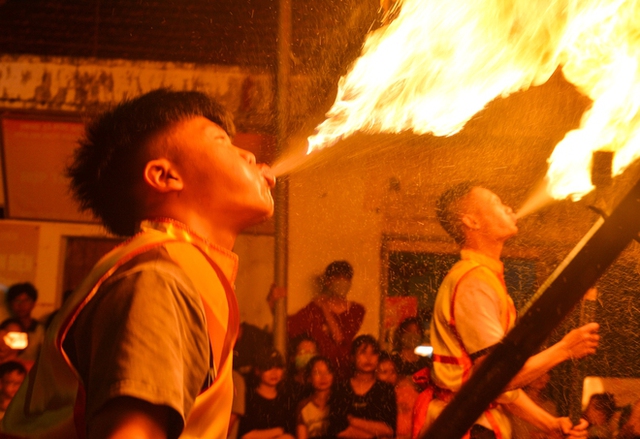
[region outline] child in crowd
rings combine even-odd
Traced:
[[[0,365],[0,382],[1,386],[0,395],[0,420],[4,415],[9,404],[17,392],[26,375],[27,371],[21,363],[16,361],[10,361]]]
[[[287,367],[286,377],[280,388],[281,388],[286,406],[287,412],[289,413],[291,425],[295,426],[297,423],[297,411],[299,403],[311,394],[312,389],[306,378],[306,367],[310,359],[318,355],[316,342],[310,337],[305,334],[293,339],[289,344],[289,361]]]
[[[38,291],[30,282],[15,284],[9,287],[6,293],[6,301],[11,312],[14,317],[19,320],[21,325],[28,334],[29,342],[28,347],[19,353],[21,359],[27,362],[34,362],[38,355],[42,343],[44,339],[44,325],[36,319],[32,317],[32,313],[38,298]]]
[[[376,378],[380,381],[388,383],[395,386],[398,380],[398,369],[397,365],[393,359],[388,352],[382,351],[379,356],[378,365],[376,372]]]
[[[392,384],[395,390],[397,409],[396,434],[396,439],[407,439],[411,438],[412,428],[412,419],[413,407],[419,393],[411,377],[398,375],[398,365],[392,356],[383,350],[379,357],[379,362],[376,374],[378,380]]]
[[[316,356],[309,361],[306,367],[305,374],[307,382],[313,390],[311,395],[300,402],[297,412],[297,439],[319,438],[326,437],[328,427],[329,405],[329,399],[331,395],[334,379],[334,369],[329,359],[321,356]]]
[[[630,406],[627,406],[628,411],[621,416],[620,421],[620,430],[617,439],[640,439],[640,399]]]
[[[284,361],[282,357],[276,350],[271,349],[259,355],[255,367],[255,373],[258,378],[258,383],[256,387],[248,391],[246,397],[245,413],[240,421],[238,437],[242,439],[294,439],[291,434],[293,429],[290,421],[291,417],[281,392],[279,392],[278,385],[282,380],[284,371]]]
[[[423,338],[423,332],[419,320],[415,317],[411,317],[403,320],[394,333],[394,351],[392,355],[398,367],[398,375],[403,376],[410,376],[422,369],[426,367],[431,367],[432,363],[430,358],[421,356],[415,353],[416,347],[422,344]]]
[[[609,439],[613,438],[613,429],[611,424],[611,420],[616,411],[616,404],[613,394],[606,392],[592,395],[582,416],[589,422],[588,437],[591,439]]]
[[[369,335],[361,335],[353,341],[351,350],[353,369],[353,376],[345,382],[339,383],[330,401],[330,412],[329,437],[357,437],[361,438],[394,437],[397,412],[395,393],[392,385],[378,380],[376,374],[380,352],[379,346],[375,338]]]
[[[287,400],[289,411],[294,414],[301,400],[309,396],[311,389],[306,378],[306,367],[310,359],[318,355],[317,345],[313,339],[306,335],[303,335],[292,340],[290,346],[289,362],[287,370],[287,376],[284,381],[282,388]]]

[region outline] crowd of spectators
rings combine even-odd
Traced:
[[[287,360],[272,348],[258,350],[255,364],[247,374],[237,373],[236,398],[231,425],[236,427],[236,434],[232,429],[229,437],[247,439],[369,438],[380,437],[407,439],[412,438],[412,422],[413,408],[420,391],[416,367],[407,368],[407,362],[401,362],[399,349],[408,348],[408,343],[395,345],[391,352],[381,350],[379,342],[371,335],[358,335],[350,344],[350,375],[343,379],[337,374],[334,361],[322,355],[312,337],[304,335],[291,341]],[[588,439],[640,439],[640,401],[626,407],[617,407],[613,395],[609,393],[593,394],[582,416],[589,421]],[[523,389],[535,402],[553,414],[558,412],[556,404],[546,391],[551,376],[547,373]],[[531,439],[554,438],[548,434],[514,418],[512,439]],[[409,318],[395,332],[404,332],[408,326],[416,324],[415,318]],[[421,357],[418,361],[423,368],[430,369],[430,358]],[[425,341],[416,337],[414,343]]]
[[[238,362],[234,367],[243,374],[235,375],[240,382],[236,389],[246,388],[245,392],[237,393],[231,420],[230,438],[252,439],[295,438],[353,438],[394,437],[406,439],[411,438],[411,421],[413,405],[419,393],[411,374],[430,366],[430,359],[415,354],[415,348],[424,341],[424,325],[416,318],[408,318],[398,326],[390,351],[383,351],[377,339],[367,334],[356,336],[360,330],[366,310],[364,306],[347,299],[354,273],[353,268],[348,261],[334,261],[326,267],[321,279],[321,291],[309,304],[287,319],[288,346],[289,350],[286,360],[272,347],[257,354],[252,368],[247,369],[245,360]],[[273,287],[267,300],[273,311],[275,301],[286,295],[286,290]],[[238,358],[247,358],[247,342],[241,337],[236,347]]]
[[[12,284],[5,293],[6,306],[11,316],[0,322],[0,418],[2,418],[9,403],[16,393],[34,362],[37,356],[44,337],[44,325],[31,315],[38,298],[38,291],[30,282]]]
[[[411,439],[413,409],[420,390],[413,375],[431,367],[431,359],[415,354],[415,347],[425,342],[425,323],[414,317],[407,318],[396,328],[391,349],[385,352],[373,335],[355,335],[360,329],[365,308],[346,299],[354,269],[345,261],[335,261],[325,271],[323,292],[320,299],[304,308],[298,315],[294,315],[290,327],[289,354],[285,357],[271,347],[271,335],[247,323],[243,323],[236,346],[234,369],[235,397],[230,421],[229,438],[254,439],[367,438],[380,437]],[[30,282],[10,286],[6,293],[6,303],[11,316],[0,323],[0,419],[33,364],[44,335],[44,325],[30,315],[38,298],[37,290]],[[592,439],[640,439],[640,401],[625,407],[617,407],[612,393],[601,393],[592,396],[583,416],[590,424],[588,437]],[[545,391],[550,378],[548,372],[524,389],[533,400],[552,414],[557,412],[555,404]],[[513,439],[532,439],[546,437],[544,433],[523,422],[514,422]],[[27,346],[16,344],[16,340],[27,340]],[[318,330],[322,335],[322,342],[317,341]]]
[[[335,261],[327,266],[322,277],[321,293],[297,313],[288,317],[289,353],[286,360],[272,348],[265,350],[249,349],[255,357],[249,368],[247,361],[240,361],[235,367],[244,373],[236,375],[239,383],[231,421],[231,438],[254,439],[289,438],[364,438],[383,437],[409,439],[416,436],[413,428],[414,406],[421,390],[421,377],[427,376],[432,364],[429,357],[418,355],[415,348],[428,341],[427,322],[415,317],[410,317],[401,322],[395,330],[389,351],[382,350],[379,342],[371,335],[358,335],[366,309],[361,305],[346,299],[354,273],[348,261]],[[624,409],[617,408],[611,394],[593,395],[583,416],[590,424],[588,437],[592,439],[640,439],[640,402]],[[558,415],[557,406],[545,390],[551,376],[546,373],[524,389],[531,399],[554,416]],[[549,434],[523,421],[513,419],[513,439],[553,438]],[[286,290],[273,287],[267,300],[272,308],[276,300],[286,295]],[[267,334],[257,337],[263,341],[258,346],[264,346]],[[240,339],[240,344],[246,349],[248,341]]]
[[[309,336],[301,336],[291,342],[288,361],[273,348],[263,349],[256,357],[255,365],[249,373],[235,375],[241,382],[237,387],[236,404],[230,425],[237,425],[237,437],[245,439],[287,438],[382,437],[410,438],[411,429],[411,410],[418,392],[409,375],[403,375],[400,371],[401,363],[396,360],[398,354],[382,351],[376,338],[367,334],[356,337],[352,342],[349,353],[350,363],[350,375],[345,378],[340,378],[333,360],[319,352],[318,346]],[[237,393],[241,388],[247,388],[244,393]]]

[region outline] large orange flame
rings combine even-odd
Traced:
[[[593,100],[593,105],[584,115],[580,128],[569,133],[557,146],[549,161],[548,190],[553,197],[578,199],[592,189],[589,170],[593,151],[605,149],[615,151],[613,171],[617,176],[640,154],[640,0],[487,0],[483,1],[447,0],[404,0],[397,18],[385,27],[370,34],[365,42],[362,53],[348,74],[340,80],[337,98],[326,119],[309,139],[309,152],[326,147],[357,131],[394,133],[409,130],[441,136],[454,134],[492,99],[544,83],[559,66],[567,79]]]

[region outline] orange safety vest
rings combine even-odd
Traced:
[[[237,257],[229,251],[214,247],[179,223],[171,220],[143,221],[142,231],[104,256],[58,312],[46,334],[39,358],[8,408],[2,422],[0,438],[83,439],[86,433],[84,418],[84,388],[79,376],[63,349],[63,342],[73,323],[84,307],[95,295],[102,284],[121,266],[136,256],[159,246],[164,246],[173,260],[186,272],[200,294],[209,337],[214,355],[215,380],[211,386],[198,395],[187,419],[181,438],[185,439],[226,437],[233,396],[232,369],[232,349],[238,332],[239,314],[233,286],[237,265]]]
[[[434,307],[434,314],[431,324],[431,343],[433,347],[433,370],[430,374],[423,370],[414,376],[414,380],[425,389],[419,396],[414,409],[413,437],[416,438],[426,422],[430,426],[455,394],[468,379],[472,371],[473,362],[463,343],[457,328],[455,318],[455,309],[457,289],[461,280],[468,275],[481,275],[496,293],[500,303],[500,322],[505,334],[515,325],[516,311],[512,300],[507,292],[503,277],[501,264],[485,256],[469,250],[462,250],[462,259],[455,264],[445,278],[439,289]],[[479,420],[485,419],[496,435],[496,439],[508,439],[511,434],[509,422],[498,403],[494,402],[483,414]],[[499,400],[507,401],[516,397],[517,391],[503,393]]]

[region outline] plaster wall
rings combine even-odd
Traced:
[[[39,228],[39,236],[38,249],[34,268],[35,276],[33,282],[39,293],[39,298],[33,313],[37,317],[42,317],[52,312],[61,304],[62,272],[64,264],[65,244],[65,237],[81,236],[86,237],[107,237],[106,231],[100,226],[87,224],[2,220],[0,224],[0,233],[13,225],[28,224],[36,224]],[[4,307],[4,301],[0,299],[0,317],[8,315]]]
[[[254,124],[265,123],[271,116],[272,89],[269,75],[258,74],[236,67],[165,62],[93,59],[4,55],[0,55],[0,105],[8,109],[55,110],[71,112],[81,111],[93,106],[114,103],[160,87],[169,87],[175,90],[203,90],[217,97],[233,112],[251,113]]]
[[[288,305],[290,312],[295,312],[308,303],[319,290],[318,279],[328,264],[335,260],[347,260],[354,266],[354,277],[348,298],[365,305],[367,311],[361,332],[378,335],[380,303],[380,252],[383,220],[382,216],[370,202],[367,196],[372,177],[356,166],[349,160],[330,161],[291,177],[289,205],[289,288]]]

